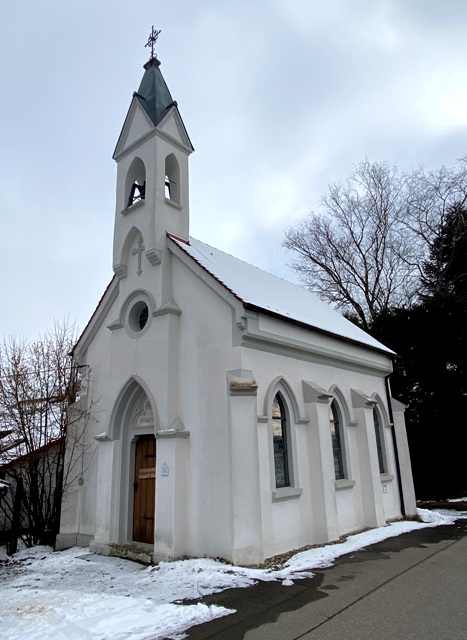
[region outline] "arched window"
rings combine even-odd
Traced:
[[[180,205],[180,170],[178,162],[174,154],[169,154],[165,160],[165,197],[170,200]]]
[[[283,400],[279,394],[276,394],[272,406],[272,416],[273,436],[274,454],[275,476],[276,487],[278,488],[290,486],[288,438],[288,430],[287,417]]]
[[[373,410],[373,416],[375,431],[377,450],[378,459],[380,475],[381,474],[387,473],[387,466],[385,453],[384,446],[384,438],[382,430],[382,426],[378,411],[375,407]]]
[[[334,400],[330,406],[330,425],[333,453],[335,474],[336,480],[345,479],[344,451],[344,442],[342,430],[342,422],[340,418],[340,413],[337,404]]]
[[[126,178],[125,189],[126,206],[127,208],[145,199],[146,183],[146,173],[144,164],[140,158],[136,157],[131,164]]]

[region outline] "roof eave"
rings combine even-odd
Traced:
[[[252,311],[257,312],[305,329],[310,330],[329,337],[363,348],[371,350],[389,357],[393,357],[397,354],[389,349],[381,348],[362,342],[341,335],[289,317],[283,315],[252,303],[243,302],[244,308]]]

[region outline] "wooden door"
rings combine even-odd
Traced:
[[[154,538],[155,494],[156,448],[156,441],[154,435],[147,435],[143,436],[139,436],[136,442],[135,457],[134,496],[133,521],[133,540],[145,543],[154,544]]]

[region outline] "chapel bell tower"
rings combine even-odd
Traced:
[[[160,63],[154,52],[154,46],[160,32],[153,29],[147,44],[151,49],[151,57],[144,67],[145,71],[138,90],[133,96],[113,157],[117,163],[117,181],[113,255],[113,270],[119,278],[126,278],[131,249],[137,237],[141,249],[151,266],[155,266],[161,262],[167,241],[167,231],[188,241],[189,233],[189,184],[188,157],[194,150],[180,115],[177,104],[172,97],[160,70]]]

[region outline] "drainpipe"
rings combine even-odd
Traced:
[[[395,459],[399,493],[401,509],[401,515],[404,516],[406,515],[402,484],[399,455],[398,450],[392,406],[392,399],[389,379],[392,374],[388,374],[385,378],[385,385],[387,397],[389,415],[391,423],[391,429]]]

